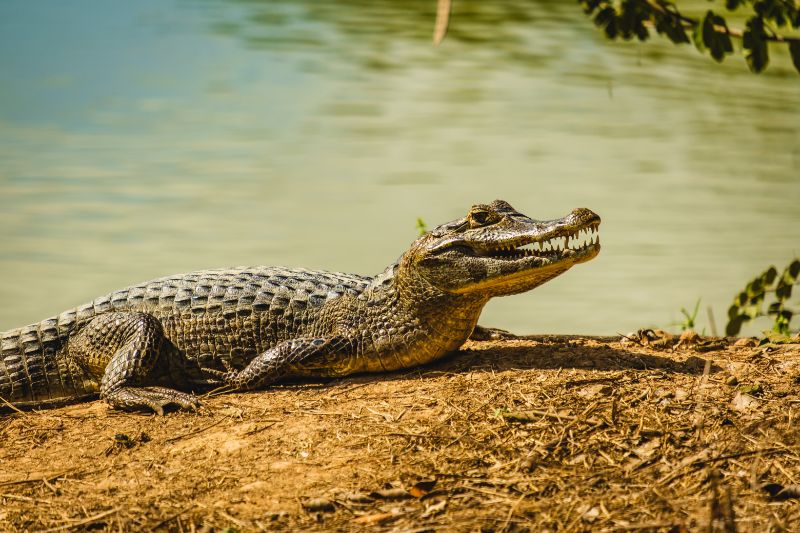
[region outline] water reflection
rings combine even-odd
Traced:
[[[736,289],[770,262],[786,263],[800,240],[800,92],[786,55],[777,52],[766,75],[751,76],[740,59],[719,66],[688,49],[657,41],[645,44],[605,42],[574,3],[552,1],[456,2],[452,29],[442,47],[430,46],[435,1],[147,1],[109,6],[96,0],[73,4],[9,0],[0,5],[0,48],[14,52],[0,54],[0,243],[0,330],[31,322],[120,286],[168,273],[235,264],[279,264],[376,274],[413,240],[418,215],[431,225],[462,215],[471,204],[503,197],[522,211],[541,218],[555,218],[578,206],[590,206],[604,217],[601,257],[532,293],[491,303],[483,322],[520,331],[611,333],[648,325],[667,325],[700,296],[721,316]]]

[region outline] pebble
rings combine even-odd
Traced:
[[[734,347],[755,347],[757,344],[757,340],[752,337],[739,338],[734,344]]]
[[[321,499],[310,499],[305,501],[302,505],[305,510],[309,512],[334,512],[335,508],[334,504],[329,500],[319,498]]]

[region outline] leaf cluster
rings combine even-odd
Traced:
[[[739,333],[743,324],[759,316],[769,316],[773,318],[773,331],[787,336],[790,331],[790,323],[796,312],[788,308],[787,304],[792,294],[793,286],[797,284],[800,277],[800,258],[795,258],[784,270],[779,277],[777,268],[771,266],[760,275],[749,282],[745,288],[737,295],[728,311],[728,322],[726,326],[726,334],[733,337]],[[763,308],[769,294],[771,300],[765,313]]]
[[[725,17],[709,9],[702,18],[694,18],[683,15],[671,0],[578,0],[586,14],[592,16],[595,24],[602,29],[608,38],[629,40],[635,37],[642,42],[649,38],[649,27],[676,44],[693,43],[701,53],[708,52],[715,61],[720,62],[728,55],[734,53],[733,38],[740,39],[749,68],[756,73],[762,72],[769,63],[769,50],[768,45],[770,41],[788,45],[794,66],[800,73],[800,38],[781,35],[775,28],[800,28],[800,8],[794,0],[725,0],[725,8],[729,11],[747,11],[747,20],[743,31],[729,28]]]

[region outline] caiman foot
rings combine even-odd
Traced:
[[[186,410],[195,410],[201,405],[198,399],[191,394],[162,387],[123,387],[104,394],[103,398],[114,408],[129,411],[151,410],[159,415],[164,415],[165,408],[170,406]]]

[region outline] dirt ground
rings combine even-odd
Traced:
[[[406,373],[357,377],[325,383],[286,384],[263,392],[209,396],[200,411],[172,413],[164,417],[113,411],[100,401],[45,411],[12,414],[0,417],[0,531],[79,530],[140,531],[371,530],[406,531],[800,531],[800,394],[800,343],[759,347],[748,341],[679,339],[645,335],[629,339],[543,336],[472,342],[444,361]]]

